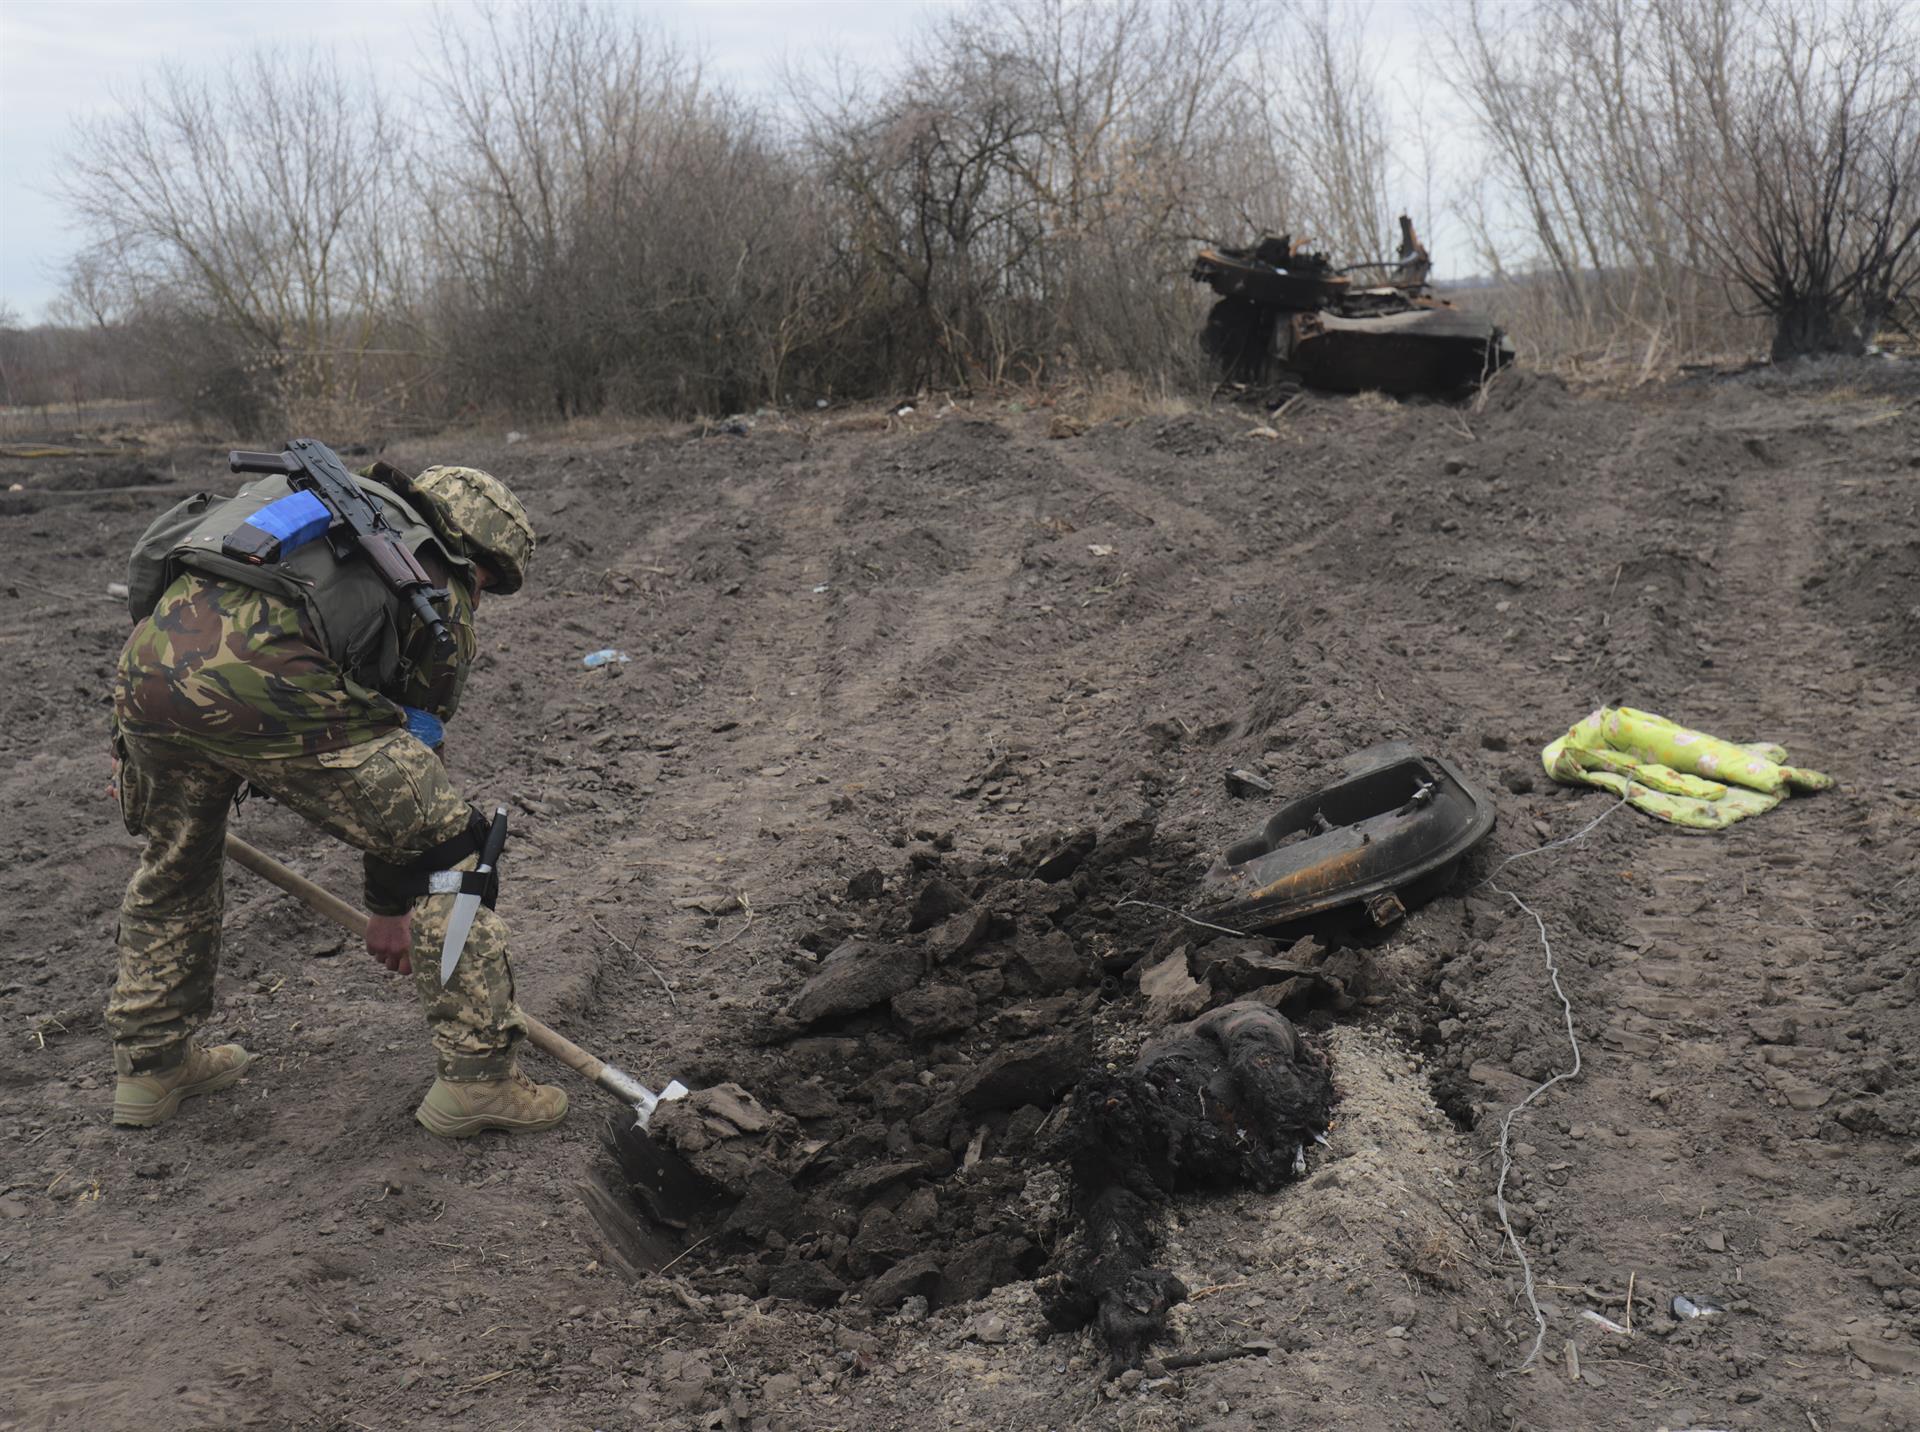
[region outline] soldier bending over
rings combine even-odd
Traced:
[[[171,1119],[182,1099],[233,1085],[252,1057],[237,1043],[202,1049],[192,1037],[208,1018],[220,949],[226,816],[247,785],[364,852],[368,951],[391,971],[413,974],[436,1050],[439,1076],[415,1112],[420,1124],[441,1137],[553,1128],[568,1107],[563,1090],[535,1084],[516,1068],[515,1046],[525,1032],[507,956],[507,927],[489,908],[480,909],[450,982],[441,987],[438,956],[455,895],[424,893],[430,871],[474,869],[487,823],[453,788],[437,753],[410,731],[408,708],[444,722],[454,714],[475,650],[473,615],[483,589],[508,594],[522,586],[536,540],[522,505],[501,481],[475,468],[433,467],[412,481],[382,464],[356,480],[447,597],[435,606],[454,636],[449,651],[360,555],[337,556],[327,539],[311,540],[256,567],[220,555],[225,537],[291,489],[285,477],[260,478],[231,499],[196,496],[159,518],[142,538],[129,569],[130,604],[137,622],[119,662],[113,705],[118,786],[127,828],[147,841],[119,913],[119,977],[105,1013],[118,1073],[112,1121],[142,1127]]]

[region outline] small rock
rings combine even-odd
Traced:
[[[1190,1019],[1204,1010],[1212,998],[1212,987],[1194,980],[1189,970],[1187,947],[1182,946],[1173,951],[1157,964],[1143,972],[1139,981],[1141,991],[1148,1001],[1146,1021],[1149,1025],[1168,1024]]]
[[[856,903],[866,903],[878,899],[884,891],[885,877],[878,868],[870,868],[860,872],[849,879],[846,889],[846,899]]]
[[[909,929],[915,932],[923,931],[968,908],[970,904],[964,894],[944,878],[935,877],[926,884],[915,898],[910,918]]]
[[[1098,834],[1093,827],[1081,827],[1063,835],[1055,835],[1047,840],[1044,851],[1033,867],[1033,878],[1049,883],[1061,881],[1072,875],[1092,853],[1097,844]]]
[[[1816,1110],[1827,1104],[1833,1097],[1831,1090],[1805,1081],[1795,1081],[1783,1090],[1789,1106],[1795,1110],[1805,1112]]]
[[[913,988],[895,996],[890,1004],[893,1017],[911,1039],[923,1042],[971,1028],[978,1018],[978,1004],[972,992],[961,986],[931,985]]]
[[[1304,961],[1294,959],[1290,950],[1285,957],[1278,954],[1273,941],[1262,939],[1220,939],[1194,952],[1189,962],[1193,975],[1219,989],[1241,993],[1295,976]],[[1303,956],[1308,946],[1302,945]]]
[[[1009,985],[1017,991],[1047,994],[1056,994],[1094,980],[1099,972],[1095,963],[1065,931],[1054,930],[1039,938],[1021,942],[1006,970]]]
[[[963,1330],[963,1335],[981,1343],[995,1345],[1006,1344],[1011,1339],[1011,1330],[1006,1318],[997,1313],[982,1312],[969,1319]]]
[[[955,1249],[944,1270],[934,1294],[936,1306],[950,1306],[982,1297],[995,1288],[1035,1274],[1044,1260],[1044,1252],[1023,1233],[1010,1231],[985,1235]]]
[[[921,1253],[904,1260],[872,1280],[865,1292],[864,1299],[867,1306],[877,1310],[891,1310],[899,1307],[912,1297],[928,1298],[938,1286],[941,1278],[941,1265],[933,1253]]]
[[[1882,1254],[1871,1257],[1867,1260],[1866,1271],[1874,1287],[1883,1290],[1897,1289],[1907,1284],[1908,1278],[1900,1264],[1890,1256]]]
[[[1847,1346],[1850,1353],[1873,1371],[1887,1375],[1898,1376],[1920,1374],[1920,1347],[1910,1342],[1892,1342],[1866,1337],[1853,1337],[1848,1340]]]
[[[16,1199],[9,1197],[0,1197],[0,1218],[18,1219],[28,1216],[29,1211],[26,1205]]]
[[[995,1109],[1014,1109],[1027,1104],[1050,1106],[1056,1095],[1076,1081],[1091,1059],[1090,1031],[1083,1030],[1073,1033],[1062,1033],[1026,1040],[1002,1049],[958,1082],[953,1096],[960,1107],[972,1113]]]
[[[846,1291],[846,1285],[823,1264],[816,1261],[799,1261],[782,1264],[774,1269],[769,1279],[768,1295],[817,1307],[827,1307],[839,1301]]]
[[[917,952],[892,948],[853,938],[845,942],[826,957],[819,970],[799,990],[787,1010],[788,1018],[807,1025],[846,1015],[884,1002],[914,986],[922,976],[921,958]]]
[[[683,1108],[697,1111],[706,1116],[722,1120],[740,1133],[750,1135],[763,1133],[772,1125],[772,1116],[748,1091],[736,1083],[726,1082],[687,1094],[682,1102]]]
[[[1718,1253],[1724,1253],[1727,1247],[1724,1234],[1718,1231],[1707,1234],[1704,1241],[1706,1249]]]
[[[971,952],[986,938],[993,924],[992,913],[975,907],[955,914],[928,932],[926,942],[927,951],[936,963],[949,963]]]

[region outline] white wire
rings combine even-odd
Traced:
[[[1219,925],[1198,919],[1172,907],[1132,898],[1117,902],[1116,907],[1137,906],[1151,909],[1173,915],[1190,924],[1198,927],[1238,936],[1244,936],[1249,932]]]
[[[1511,855],[1473,888],[1483,885],[1512,901],[1537,924],[1544,962],[1554,995],[1560,1000],[1573,1066],[1546,1079],[1505,1112],[1501,1120],[1499,1144],[1500,1168],[1495,1191],[1496,1208],[1501,1228],[1522,1269],[1524,1294],[1536,1325],[1536,1335],[1528,1354],[1508,1375],[1525,1371],[1539,1355],[1547,1332],[1547,1322],[1537,1298],[1532,1267],[1524,1247],[1511,1222],[1504,1191],[1512,1166],[1510,1139],[1513,1120],[1540,1095],[1556,1085],[1577,1078],[1582,1070],[1582,1054],[1570,1003],[1560,983],[1558,967],[1545,922],[1522,898],[1494,883],[1494,876],[1517,860],[1565,846],[1586,836],[1628,802],[1625,796],[1577,832],[1541,846]]]

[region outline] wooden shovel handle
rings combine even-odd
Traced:
[[[235,862],[298,898],[317,912],[361,938],[366,934],[368,919],[364,913],[233,834],[229,833],[225,839],[226,854]]]
[[[226,836],[226,852],[235,862],[292,895],[358,937],[364,938],[369,920],[363,912],[231,833]],[[534,1017],[523,1012],[530,1043],[593,1082],[600,1082],[605,1064]]]

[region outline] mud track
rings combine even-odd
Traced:
[[[596,1091],[571,1086],[580,1116],[554,1137],[443,1145],[410,1121],[431,1064],[411,1000],[334,932],[249,875],[233,874],[217,1027],[262,1056],[244,1084],[146,1135],[106,1127],[112,1077],[99,1016],[132,843],[103,797],[102,692],[126,622],[101,593],[160,497],[118,489],[220,477],[214,450],[6,463],[0,712],[7,881],[0,987],[0,1427],[734,1428],[1896,1428],[1920,1426],[1919,1019],[1920,391],[1907,367],[1796,378],[1698,381],[1629,397],[1577,396],[1517,374],[1482,411],[1308,399],[1266,440],[1233,412],[1110,425],[1049,442],[1045,415],[982,407],[887,422],[760,423],[745,437],[450,438],[390,454],[404,464],[459,457],[511,477],[545,536],[534,587],[481,610],[485,654],[449,753],[470,792],[513,797],[520,824],[506,897],[523,1001],[571,1036],[643,1074],[741,1082],[776,1109],[787,1090],[762,1030],[851,920],[846,881],[869,868],[900,880],[918,853],[991,864],[1045,831],[1153,819],[1164,850],[1205,852],[1257,825],[1262,804],[1228,798],[1221,772],[1251,766],[1291,793],[1355,748],[1403,735],[1436,744],[1499,797],[1492,861],[1579,830],[1608,800],[1546,783],[1536,749],[1600,701],[1621,698],[1730,737],[1774,739],[1842,784],[1712,837],[1615,812],[1584,840],[1502,874],[1546,922],[1577,1020],[1585,1071],[1516,1120],[1513,1195],[1549,1327],[1541,1360],[1515,1377],[1536,1328],[1488,1210],[1498,1115],[1568,1057],[1533,922],[1469,874],[1372,954],[1367,997],[1316,1021],[1342,1103],[1305,1179],[1277,1191],[1189,1196],[1158,1217],[1158,1255],[1190,1292],[1157,1359],[1113,1382],[1091,1334],[1048,1339],[1031,1283],[919,1314],[730,1291],[705,1251],[644,1282],[623,1275],[580,1193],[607,1170]],[[919,1175],[937,1206],[1016,1223],[1061,1194],[1051,1165],[990,1137],[974,1167]],[[357,861],[258,802],[236,828],[318,880],[351,894]],[[1728,1312],[1682,1326],[1666,1310],[1676,1293],[1716,1298]],[[957,1040],[956,1060],[980,1060],[1013,1032],[996,1024]],[[1188,867],[1156,850],[1140,878],[1164,883]],[[632,660],[589,672],[580,656],[610,645]]]

